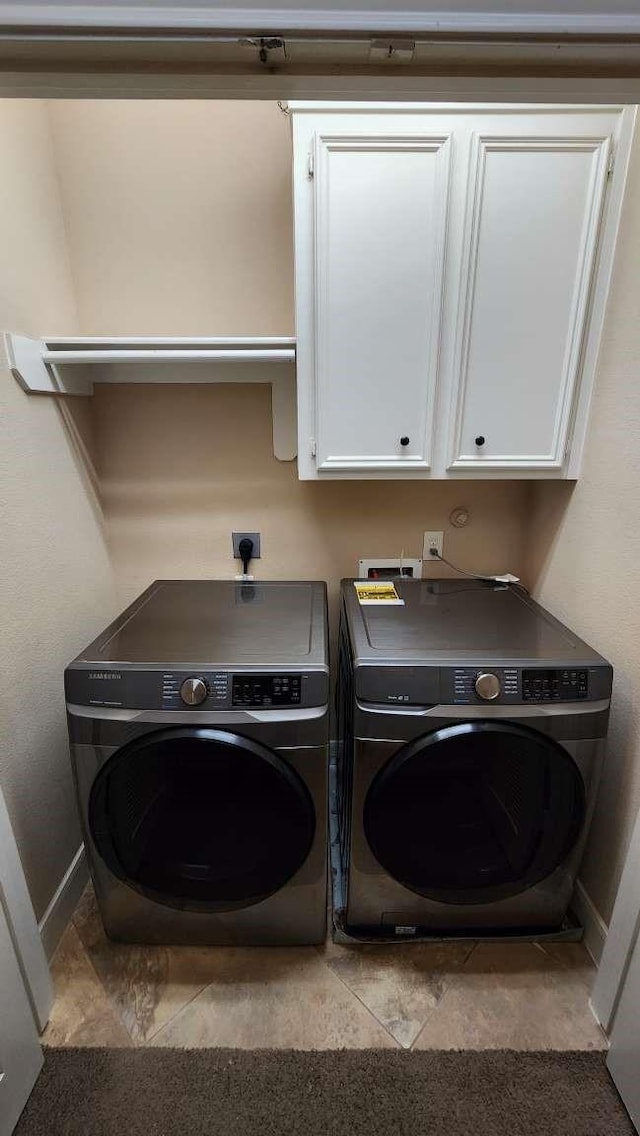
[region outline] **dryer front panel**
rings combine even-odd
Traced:
[[[366,792],[362,812],[364,834],[375,859],[393,879],[415,893],[443,904],[484,904],[520,894],[552,874],[569,856],[581,833],[586,817],[586,794],[582,776],[567,750],[545,735],[527,727],[506,722],[476,720],[447,725],[404,746],[378,770]]]
[[[314,841],[316,818],[312,799],[300,775],[279,755],[254,740],[227,731],[195,727],[166,729],[151,732],[116,751],[99,770],[89,795],[88,826],[99,855],[116,877],[157,903],[184,910],[219,912],[230,911],[256,904],[280,890],[305,863]]]

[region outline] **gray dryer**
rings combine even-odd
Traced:
[[[605,660],[530,598],[523,589],[473,580],[399,580],[400,605],[360,604],[352,579],[342,584],[338,697],[339,725],[338,804],[341,859],[346,894],[345,929],[354,935],[407,937],[434,934],[538,933],[560,928],[570,901],[594,805],[608,722],[613,669]]]

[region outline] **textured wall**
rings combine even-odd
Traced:
[[[290,124],[275,102],[88,102],[51,102],[50,108],[81,327],[85,334],[176,335],[293,334],[293,276]]]
[[[482,483],[364,482],[300,483],[295,465],[273,459],[269,386],[108,386],[99,388],[95,397],[96,444],[109,544],[121,598],[127,602],[157,576],[231,576],[238,568],[231,556],[231,529],[261,530],[264,556],[253,567],[264,578],[327,578],[333,595],[340,577],[355,574],[358,556],[396,555],[421,556],[423,530],[445,528],[446,553],[463,566],[481,571],[522,571],[528,487],[516,482]],[[473,519],[466,530],[456,530],[447,523],[450,510],[461,503],[469,506]]]
[[[542,482],[535,486],[529,549],[529,570],[536,597],[610,659],[615,669],[611,731],[597,811],[582,870],[583,884],[606,922],[609,918],[640,799],[640,279],[637,257],[640,249],[640,140],[637,136],[624,209],[582,474],[575,486]]]
[[[64,665],[106,621],[113,609],[112,577],[103,533],[101,512],[74,439],[73,402],[62,411],[53,398],[26,395],[0,360],[1,447],[0,460],[2,550],[2,646],[0,779],[38,918],[43,914],[80,843],[67,746],[62,677]],[[0,328],[31,333],[65,334],[75,329],[76,315],[60,202],[45,106],[34,102],[0,102],[0,134],[3,158],[0,191]]]

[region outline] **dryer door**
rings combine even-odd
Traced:
[[[416,893],[445,903],[462,904],[484,903],[518,894],[551,874],[566,858],[576,842],[585,819],[585,788],[579,771],[567,751],[547,737],[531,729],[502,722],[476,721],[448,726],[403,747],[379,772],[369,788],[364,807],[364,831],[375,857],[392,877]]]
[[[101,770],[92,788],[89,805],[89,826],[98,851],[114,875],[157,902],[186,910],[227,911],[255,904],[279,890],[304,864],[315,836],[315,812],[309,792],[297,773],[277,754],[254,741],[221,730],[190,728],[163,730],[143,736],[114,754]]]

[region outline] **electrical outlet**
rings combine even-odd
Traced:
[[[443,557],[444,535],[444,531],[432,531],[424,533],[423,554],[423,564],[430,562],[437,563],[439,557]],[[436,549],[438,556],[431,555],[431,548]]]
[[[240,541],[244,538],[250,538],[253,542],[253,550],[251,560],[261,558],[261,534],[258,532],[232,532],[232,537],[233,555],[234,559],[241,559],[239,548]]]

